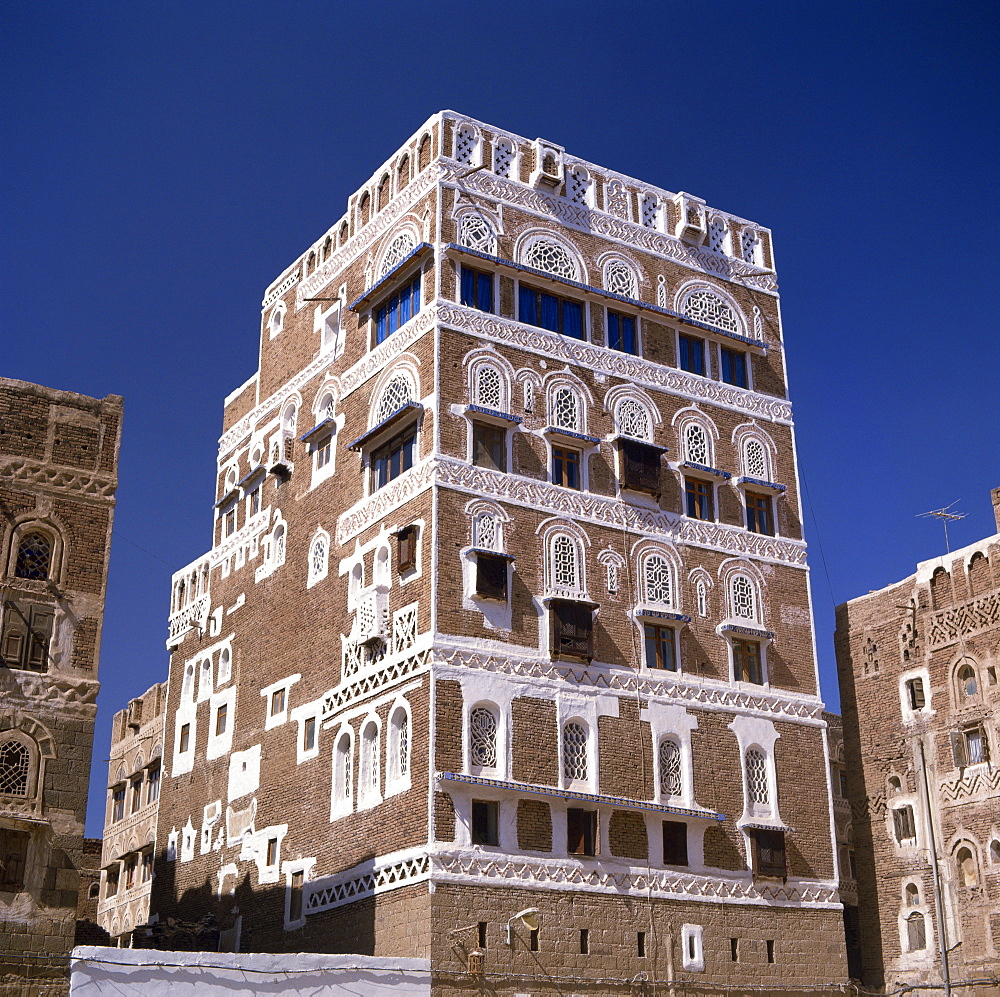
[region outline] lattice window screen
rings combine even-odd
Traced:
[[[605,288],[610,292],[634,299],[638,298],[637,284],[635,275],[629,266],[619,260],[613,260],[608,262],[605,268]]]
[[[545,239],[539,239],[531,244],[524,255],[524,262],[528,266],[572,280],[578,280],[577,268],[575,262],[567,250],[563,246]]]
[[[753,584],[750,579],[742,575],[737,575],[732,581],[731,585],[733,617],[756,621],[757,618],[755,593]]]
[[[50,540],[42,533],[32,532],[23,536],[18,545],[15,570],[15,575],[19,578],[41,580],[47,579],[49,574],[52,548]]]
[[[588,759],[587,730],[580,724],[572,722],[565,724],[563,734],[563,767],[564,775],[567,780],[586,780],[588,776]]]
[[[704,581],[698,580],[696,587],[696,592],[697,612],[700,617],[705,617],[708,615],[707,602],[707,593]]]
[[[498,726],[496,715],[486,707],[475,707],[470,714],[470,760],[473,765],[485,767],[495,767],[497,763],[497,730]]]
[[[578,590],[578,579],[577,550],[576,545],[570,537],[563,535],[557,535],[552,542],[552,572],[554,585],[564,589]]]
[[[476,372],[476,384],[475,399],[476,403],[484,407],[500,410],[504,410],[504,402],[503,379],[501,373],[494,367],[487,365],[481,365]]]
[[[724,252],[727,229],[724,221],[718,218],[714,218],[710,220],[708,228],[708,242],[709,248],[717,252]]]
[[[654,195],[644,195],[642,199],[642,226],[653,229],[657,228],[658,208],[658,198]]]
[[[648,413],[642,405],[633,399],[626,398],[618,405],[618,430],[621,434],[645,441],[649,441],[651,435],[650,430],[650,421]]]
[[[572,170],[567,172],[566,181],[567,196],[572,202],[584,205],[589,204],[589,194],[592,182],[587,174],[581,170]]]
[[[415,247],[414,237],[407,231],[396,236],[390,244],[383,259],[379,277],[381,279],[403,260]]]
[[[683,795],[682,772],[682,759],[680,747],[674,740],[664,739],[659,745],[660,785],[661,792],[664,796],[675,797]]]
[[[686,300],[684,306],[684,314],[694,319],[727,331],[739,333],[739,324],[731,307],[717,295],[707,290],[699,290],[692,293]]]
[[[756,264],[757,260],[756,252],[757,242],[756,233],[751,229],[744,229],[741,236],[741,240],[742,256],[744,261],[750,264]]]
[[[768,805],[769,801],[769,793],[766,760],[764,754],[756,749],[749,749],[746,754],[746,770],[749,801],[753,804]]]
[[[27,796],[30,755],[28,748],[19,741],[11,739],[0,745],[0,793],[8,795],[23,797]]]
[[[325,576],[327,572],[328,546],[326,538],[322,536],[319,536],[314,539],[310,555],[309,569],[310,581],[314,581]]]
[[[409,752],[409,719],[405,711],[400,711],[396,726],[396,746],[398,762],[398,773],[400,777],[404,777],[408,774]]]
[[[556,390],[553,400],[553,424],[558,427],[575,432],[579,431],[579,407],[576,394],[570,387],[563,387]]]
[[[466,164],[471,163],[476,144],[476,137],[474,129],[470,126],[466,125],[462,125],[458,130],[456,137],[455,148],[455,158],[458,162]]]
[[[708,438],[705,430],[699,423],[690,423],[685,430],[685,456],[688,461],[704,465],[708,465],[710,461]]]
[[[514,153],[512,145],[510,141],[506,139],[500,139],[497,143],[494,152],[494,172],[499,176],[510,179],[512,176],[512,170],[514,158]]]
[[[499,550],[498,542],[499,538],[498,524],[495,517],[488,513],[481,513],[476,522],[476,533],[475,542],[476,546],[485,550]]]
[[[393,378],[385,388],[382,393],[374,422],[377,425],[412,399],[412,387],[408,378],[400,374]]]
[[[667,605],[672,605],[672,578],[669,564],[666,559],[658,555],[649,555],[644,562],[644,592],[646,602],[650,604]]]
[[[768,473],[766,453],[763,444],[758,440],[750,438],[746,442],[744,448],[744,465],[746,475],[760,479],[767,479]]]
[[[491,255],[496,255],[497,247],[496,233],[493,228],[483,216],[475,213],[468,213],[462,216],[459,234],[459,243],[471,249]]]

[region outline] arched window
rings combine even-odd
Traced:
[[[338,236],[338,245],[343,246],[348,241],[349,235],[349,227],[347,222],[345,221],[340,228]]]
[[[685,460],[702,465],[711,465],[711,453],[708,435],[704,427],[700,423],[690,422],[684,430],[684,448]]]
[[[369,222],[371,200],[367,191],[362,194],[359,204],[358,213],[359,223],[362,227]]]
[[[906,884],[904,892],[905,904],[908,907],[918,906],[920,903],[919,889],[917,885],[913,883]]]
[[[412,387],[408,378],[402,374],[398,374],[391,379],[382,392],[372,425],[377,425],[383,421],[390,415],[412,400]]]
[[[317,421],[323,421],[333,419],[335,414],[335,401],[333,393],[328,391],[324,393],[319,404],[317,412]]]
[[[356,598],[364,586],[364,570],[362,562],[356,562],[351,570],[349,590],[349,594],[352,598]]]
[[[431,138],[429,134],[425,134],[421,140],[418,149],[418,168],[421,172],[429,165],[431,156]]]
[[[323,261],[326,261],[330,256],[332,252],[332,238],[329,234],[323,243],[322,256]]]
[[[383,545],[378,548],[375,557],[373,579],[375,585],[388,587],[391,583],[390,568],[390,553],[387,546]]]
[[[530,380],[525,380],[523,386],[523,405],[525,412],[534,412],[534,383]]]
[[[592,181],[587,171],[581,167],[574,167],[566,170],[566,196],[571,202],[587,206],[591,204],[592,196]]]
[[[286,532],[284,524],[279,523],[274,530],[272,547],[273,565],[278,566],[283,565],[285,560],[286,540]]]
[[[658,220],[659,210],[659,202],[657,196],[653,194],[645,194],[641,200],[641,223],[645,228],[656,229]]]
[[[643,587],[645,603],[652,605],[672,606],[673,602],[673,588],[671,567],[666,558],[657,554],[650,554],[643,560]]]
[[[758,256],[759,237],[753,229],[748,227],[743,229],[741,236],[741,243],[742,257],[745,262],[752,265],[759,265]]]
[[[208,657],[202,660],[199,681],[199,690],[198,695],[199,701],[206,699],[213,693],[212,659]]]
[[[566,780],[572,781],[588,780],[588,733],[586,727],[579,722],[571,721],[564,726],[563,733],[563,771]]]
[[[496,410],[505,411],[506,401],[505,380],[498,369],[488,364],[482,364],[476,368],[474,397],[476,404]]]
[[[946,570],[942,567],[938,567],[931,576],[930,585],[932,608],[938,609],[948,602],[950,597],[949,586],[950,579]]]
[[[397,189],[401,190],[407,186],[409,182],[410,161],[408,155],[404,154],[400,159],[397,170]]]
[[[32,767],[32,755],[27,745],[18,739],[12,737],[0,743],[0,794],[26,798],[29,794],[29,779]]]
[[[563,386],[556,389],[553,396],[552,413],[552,421],[554,426],[576,432],[580,432],[580,408],[576,392],[568,386]]]
[[[696,583],[696,596],[697,612],[700,617],[707,617],[708,613],[707,600],[707,591],[705,583],[702,579]]]
[[[49,576],[51,567],[52,549],[52,542],[46,534],[36,531],[23,534],[18,543],[14,574],[17,578],[37,580],[46,580]]]
[[[971,849],[964,845],[956,853],[955,858],[959,882],[963,887],[971,889],[978,885],[977,867],[975,857]]]
[[[763,444],[760,440],[752,437],[745,441],[743,449],[744,475],[761,480],[769,480],[767,453]]]
[[[553,241],[542,238],[534,241],[528,246],[523,256],[523,261],[527,266],[571,280],[577,281],[579,277],[576,264],[571,255],[565,247]]]
[[[378,726],[374,721],[369,721],[363,729],[362,736],[360,766],[359,797],[365,801],[372,801],[378,799],[380,792],[380,742]]]
[[[496,255],[497,249],[497,240],[496,233],[488,221],[481,215],[475,212],[468,212],[462,216],[459,232],[459,244],[468,248],[491,255]]]
[[[890,795],[896,795],[902,791],[902,784],[900,778],[896,776],[891,776],[888,781]]]
[[[727,226],[725,220],[717,216],[710,219],[708,226],[708,247],[715,252],[727,253]]]
[[[992,864],[996,865],[1000,865],[1000,840],[996,839],[992,839],[990,846],[990,859]]]
[[[770,801],[767,773],[767,764],[765,756],[759,749],[751,748],[746,753],[745,759],[748,801],[753,805],[768,806]]]
[[[469,753],[471,765],[481,767],[497,767],[497,741],[498,721],[497,714],[490,708],[483,706],[472,708],[470,715],[469,738],[470,736]]]
[[[192,699],[194,695],[195,668],[193,663],[189,663],[185,669],[182,687],[182,699]]]
[[[310,548],[307,586],[312,586],[326,577],[328,570],[329,541],[325,533],[320,533],[313,540]]]
[[[906,918],[907,938],[907,950],[910,952],[920,951],[926,948],[926,933],[925,920],[923,914],[919,912],[913,912]]]
[[[514,160],[514,151],[513,146],[510,140],[505,138],[499,138],[496,142],[494,149],[494,173],[498,176],[510,179],[512,176],[512,171]]]
[[[632,398],[625,398],[619,404],[617,410],[617,427],[620,434],[648,442],[651,438],[650,416],[645,407]]]
[[[337,741],[334,764],[334,782],[335,804],[349,805],[352,797],[352,740],[349,733],[344,732]]]
[[[285,313],[285,306],[283,302],[279,302],[272,311],[269,320],[269,334],[272,339],[282,331]]]
[[[474,546],[484,550],[502,551],[501,529],[496,517],[492,512],[482,512],[476,517],[475,526]]]
[[[394,781],[401,781],[407,779],[409,772],[410,731],[408,714],[404,706],[400,706],[393,712],[390,722],[390,744],[391,776]]]
[[[976,697],[978,692],[978,687],[976,670],[970,662],[966,662],[957,671],[956,676],[959,694],[960,698],[968,699],[972,699]]]
[[[684,303],[683,312],[689,317],[717,328],[736,333],[740,333],[740,326],[733,309],[720,297],[709,290],[696,290],[688,296]]]
[[[384,174],[379,183],[377,190],[377,210],[381,211],[388,205],[390,186],[390,179],[388,174]]]
[[[630,192],[621,181],[614,179],[607,183],[605,201],[605,210],[609,213],[628,221],[632,221],[632,200]]]
[[[606,586],[609,594],[616,594],[619,589],[619,565],[616,561],[609,560],[606,564]]]
[[[317,259],[316,253],[313,251],[308,256],[306,264],[306,275],[315,271]]]
[[[220,654],[218,673],[218,683],[221,685],[229,681],[231,677],[231,653],[229,648],[223,648]]]
[[[383,278],[406,258],[415,247],[415,241],[412,234],[407,231],[399,234],[390,241],[383,257],[379,275],[379,279]]]
[[[968,564],[968,575],[971,594],[976,596],[984,594],[991,588],[989,563],[983,552],[977,551],[971,557]]]
[[[683,795],[682,766],[682,760],[681,749],[677,742],[668,738],[664,738],[659,745],[660,789],[663,796],[668,797],[678,797]]]
[[[460,163],[471,164],[477,147],[477,136],[474,128],[468,124],[462,124],[457,130],[455,142],[455,159]]]
[[[612,293],[633,299],[638,298],[638,291],[635,273],[628,265],[619,260],[611,260],[604,267],[604,282],[606,290]]]
[[[577,545],[572,538],[564,534],[558,534],[551,540],[551,574],[553,586],[560,589],[576,592],[581,590],[579,572]]]
[[[735,575],[731,582],[732,617],[753,621],[758,621],[758,616],[754,583],[745,575]]]

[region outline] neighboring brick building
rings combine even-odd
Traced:
[[[102,928],[122,942],[129,942],[132,930],[146,924],[148,919],[160,788],[167,686],[162,683],[153,686],[113,718],[107,804],[101,864],[101,888],[97,919]]]
[[[948,951],[952,981],[994,979],[978,992],[995,994],[1000,970],[1000,733],[997,722],[1000,691],[1000,487],[991,493],[999,533],[942,557],[920,563],[914,576],[838,606],[836,641],[841,690],[848,789],[852,804],[864,980],[868,986],[938,984],[942,981],[941,941]],[[941,906],[944,910],[944,939],[939,935]]]
[[[828,987],[846,978],[824,722],[819,690],[770,232],[747,221],[572,157],[558,147],[443,112],[433,117],[350,198],[347,212],[272,284],[263,301],[259,371],[226,399],[212,549],[175,576],[169,625],[170,669],[153,915],[216,925],[223,947],[430,957],[438,987],[466,989],[479,969],[499,992],[520,992],[545,979],[583,994],[642,976],[728,987]]]
[[[122,402],[116,395],[100,400],[0,377],[0,753],[0,961],[6,974],[43,974],[46,960],[65,960],[73,944],[77,913],[80,869],[88,867],[84,857],[84,826],[96,708],[98,660],[117,474]]]

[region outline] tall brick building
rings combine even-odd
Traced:
[[[870,986],[940,984],[943,974],[941,950],[946,948],[952,981],[994,979],[977,992],[993,994],[1000,983],[1000,840],[1000,683],[1000,490],[991,493],[999,533],[947,555],[920,563],[913,576],[838,606],[836,640],[842,702],[847,786],[852,805],[864,981]]]
[[[465,988],[479,972],[504,991],[520,992],[543,980],[583,992],[645,977],[727,986],[810,987],[846,979],[824,722],[818,686],[791,422],[770,231],[748,221],[573,157],[560,147],[443,112],[432,117],[348,200],[347,211],[266,290],[257,372],[225,400],[212,549],[174,577],[169,631],[170,667],[153,916],[216,924],[223,947],[429,957],[438,986]]]
[[[0,964],[3,974],[45,976],[47,960],[65,958],[73,945],[81,868],[89,867],[84,858],[84,827],[98,687],[97,674],[119,449],[122,399],[112,395],[101,400],[4,378],[0,380],[0,712]]]

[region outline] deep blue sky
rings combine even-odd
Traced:
[[[997,300],[997,5],[987,2],[564,3],[190,2],[163,3],[6,1],[0,10],[3,63],[0,374],[94,395],[123,394],[126,414],[100,676],[102,683],[88,832],[100,835],[111,714],[166,673],[165,637],[170,573],[205,551],[211,542],[214,463],[223,398],[255,370],[260,301],[265,285],[342,214],[347,198],[428,115],[446,106],[525,135],[546,137],[583,157],[770,226],[774,237],[805,502],[824,696],[833,709],[838,703],[832,647],[833,605],[898,579],[943,550],[942,528],[916,514],[957,501],[968,517],[952,529],[953,548],[995,531],[987,490],[1000,484],[997,322],[989,311]]]

